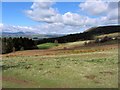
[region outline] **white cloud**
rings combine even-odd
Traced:
[[[91,0],[86,0],[86,1],[82,3],[81,2],[79,6],[81,10],[85,12],[86,11],[88,15],[96,16],[100,16],[96,18],[98,25],[107,25],[112,24],[110,25],[114,24],[118,24],[118,2],[105,2],[102,0],[93,0],[93,2],[88,2]],[[96,21],[92,19],[94,22]]]
[[[76,13],[68,12],[67,12],[63,14],[58,13],[58,11],[53,8],[52,7],[53,3],[51,2],[47,3],[49,2],[36,2],[38,3],[33,3],[33,5],[31,7],[32,10],[26,10],[26,14],[32,19],[39,22],[54,23],[52,24],[57,23],[61,23],[66,25],[75,26],[82,26],[86,24],[92,25],[90,24],[93,24],[91,23],[96,24],[96,20],[85,16],[82,16]]]
[[[51,23],[47,24],[46,22],[46,24],[35,26],[35,28],[40,30],[40,33],[47,34],[66,34],[70,33],[68,34],[73,33],[78,33],[84,30],[80,28],[86,28],[84,27],[78,26],[74,26],[66,25],[62,23]]]
[[[2,31],[3,25],[4,24],[0,23],[0,34]]]
[[[109,2],[108,4],[108,8],[111,9],[119,8],[118,7],[118,2]]]
[[[118,8],[114,8],[116,9],[111,9],[107,16],[108,16],[108,19],[111,20],[118,19]]]
[[[101,0],[93,0],[91,3],[90,0],[86,0],[86,1],[80,4],[79,6],[82,10],[87,12],[92,15],[98,15],[106,13],[108,8],[108,3]]]
[[[19,26],[7,25],[3,25],[2,30],[2,32],[14,33],[21,32],[27,33],[30,32],[28,33],[39,34],[64,34],[77,33],[81,32],[86,29],[90,27],[86,26],[88,27],[84,26],[74,26],[66,25],[62,23],[45,23],[47,24],[43,24],[29,27],[25,26]]]
[[[104,18],[105,21],[103,22],[107,22],[103,24],[107,25],[112,24],[110,25],[115,24],[117,25],[118,23],[118,18],[119,16],[118,11],[118,7],[116,6],[115,5],[114,8],[110,6],[109,5],[108,12],[105,16],[101,17],[101,18],[105,17]],[[114,6],[115,4],[116,3],[113,3]],[[112,5],[112,3],[110,4]],[[102,22],[102,21],[101,20],[101,22]]]
[[[0,23],[0,29],[2,29],[3,25],[4,24]]]
[[[84,26],[84,25],[88,26],[97,25],[98,23],[98,22],[97,18],[91,18],[87,16],[83,16],[76,13],[75,13],[68,12],[64,14],[63,17],[63,22],[65,25],[76,26]]]
[[[34,28],[26,26],[21,26],[7,25],[2,25],[2,32],[14,33],[21,32],[27,33],[25,32],[31,32],[35,33],[36,31]]]
[[[63,15],[62,14],[63,19],[63,23],[66,25],[74,26],[83,25],[84,23],[84,17],[79,15],[80,14],[68,12],[66,13]]]
[[[52,21],[50,21],[53,16],[56,16],[57,12],[56,10],[51,7],[53,4],[52,2],[34,2],[33,5],[32,5],[30,10],[26,10],[25,12],[28,16],[29,17],[34,20],[37,21],[50,22]]]

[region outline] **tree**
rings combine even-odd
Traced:
[[[54,43],[58,44],[58,40],[55,40]]]

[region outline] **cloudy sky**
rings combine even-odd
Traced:
[[[118,25],[118,2],[105,2],[102,0],[93,0],[91,3],[90,0],[86,0],[85,2],[2,2],[2,22],[0,25],[0,29],[5,32],[30,32],[42,34],[66,34],[83,32],[85,30],[91,27],[99,26],[114,25]]]

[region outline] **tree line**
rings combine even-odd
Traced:
[[[12,37],[7,38],[3,37],[5,38],[0,38],[0,40],[2,43],[1,48],[2,46],[2,50],[1,53],[3,54],[12,52],[22,50],[26,50],[35,49],[36,47],[34,46],[36,46],[34,41],[31,39],[24,37],[23,39],[22,37],[18,38],[10,38]]]

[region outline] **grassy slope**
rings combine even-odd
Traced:
[[[109,34],[106,34],[95,36],[95,38],[104,38],[105,36],[112,37],[118,37],[119,35],[119,33],[113,33]]]
[[[79,87],[83,88],[88,87],[86,88],[95,87],[99,88],[103,87],[107,87],[111,88],[113,87],[117,87],[118,79],[118,51],[117,53],[118,48],[114,45],[113,46],[91,47],[84,48],[73,50],[63,50],[58,52],[60,53],[52,52],[56,54],[57,55],[45,55],[29,56],[9,56],[9,55],[3,58],[3,87],[37,87],[35,88],[42,87],[56,87],[68,88]],[[81,46],[84,42],[75,42],[73,43],[68,43],[64,45],[62,43],[62,47],[73,47],[80,44]],[[35,53],[32,51],[27,51],[33,53]],[[41,52],[38,53],[42,53],[42,50]]]
[[[76,41],[78,42],[74,42],[70,43],[72,42],[69,43],[59,44],[59,46],[54,47],[50,48],[54,50],[55,49],[64,49],[66,46],[66,48],[70,48],[78,45],[83,45],[85,41]]]

